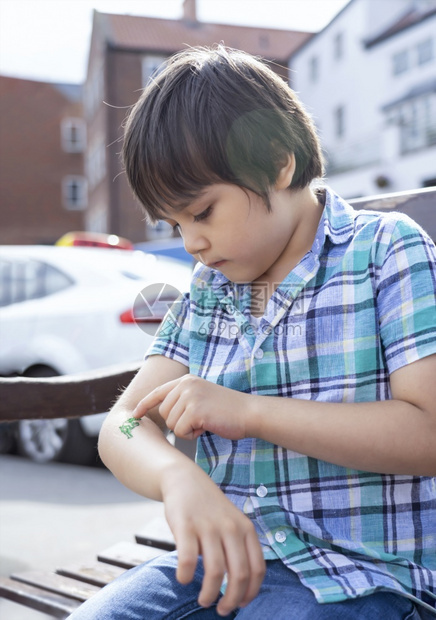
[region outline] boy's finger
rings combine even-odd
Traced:
[[[224,552],[221,541],[219,536],[209,539],[206,544],[203,540],[201,552],[203,558],[204,572],[204,576],[201,590],[198,599],[199,604],[204,607],[208,607],[215,602],[219,595],[221,586],[225,575],[226,567]]]
[[[247,601],[252,594],[253,598],[257,593],[259,587],[263,577],[263,570],[258,571],[258,557],[257,553],[249,553],[250,545],[261,549],[257,539],[253,540],[247,540],[247,537],[239,535],[236,531],[234,537],[229,536],[226,541],[226,555],[228,575],[228,581],[224,597],[220,601],[218,605],[217,610],[220,614],[225,615],[229,614],[233,609],[239,607]],[[263,563],[263,558],[261,554],[260,559],[261,567]],[[259,571],[261,574],[260,583],[259,580]]]
[[[195,428],[195,421],[191,415],[187,414],[184,410],[182,411],[175,409],[170,415],[167,420],[167,426],[173,430],[174,434],[178,437],[190,440],[198,438],[203,433],[205,429],[200,427],[201,428]],[[182,415],[183,412],[186,415]]]
[[[165,421],[168,428],[174,432],[185,410],[183,403],[181,403],[178,397],[172,399],[170,394],[158,410]]]
[[[184,533],[180,540],[177,540],[177,549],[178,561],[176,575],[178,581],[183,584],[187,584],[191,582],[194,576],[194,575],[198,561],[199,553],[199,546],[195,536],[190,536],[186,533]]]
[[[150,410],[162,401],[162,398],[159,398],[154,394],[155,390],[152,392],[138,403],[133,411],[133,417],[138,419],[144,417],[147,413]]]
[[[240,604],[241,608],[247,605],[257,596],[265,575],[266,570],[266,566],[261,547],[256,535],[256,540],[252,540],[247,536],[246,545],[247,552],[250,568],[250,580],[244,597]]]
[[[150,410],[161,403],[165,398],[177,384],[179,381],[177,378],[176,380],[168,382],[158,387],[153,390],[145,397],[139,402],[133,412],[133,417],[140,418],[144,416]]]
[[[243,558],[239,558],[239,561],[235,563],[229,562],[230,566],[227,577],[227,583],[225,593],[218,603],[217,610],[219,614],[225,616],[229,614],[235,609],[240,606],[241,602],[245,599],[250,577],[247,557]]]

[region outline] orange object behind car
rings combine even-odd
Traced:
[[[133,250],[134,248],[132,243],[127,239],[111,234],[75,231],[64,234],[55,244],[57,246],[77,246],[100,247],[116,249]]]

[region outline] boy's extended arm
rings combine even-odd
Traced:
[[[182,364],[161,356],[151,356],[145,363],[108,415],[100,433],[99,449],[102,460],[120,481],[135,492],[146,497],[164,502],[166,517],[174,535],[178,552],[177,579],[184,584],[192,580],[199,554],[203,556],[205,575],[199,599],[200,604],[208,606],[216,600],[225,574],[228,573],[228,584],[225,595],[219,603],[218,610],[225,615],[235,608],[248,603],[257,593],[263,578],[265,567],[260,545],[253,525],[246,516],[233,505],[203,471],[190,459],[170,444],[161,430],[165,425],[155,409],[137,425],[125,422],[131,419],[137,403],[155,388],[163,383],[179,379],[188,371]]]
[[[206,430],[234,440],[246,437],[257,437],[297,452],[349,468],[380,473],[432,476],[436,475],[436,353],[400,368],[390,376],[392,400],[356,403],[335,403],[255,395],[238,392],[195,377],[188,376],[160,387],[141,402],[133,415],[140,417],[152,406],[160,403],[160,411],[169,427],[180,437],[196,437]]]
[[[356,403],[328,403],[291,400],[288,407],[291,418],[289,424],[283,423],[286,416],[285,399],[271,399],[268,426],[264,425],[262,416],[257,416],[259,433],[268,441],[277,442],[281,436],[282,442],[291,445],[295,451],[351,468],[379,473],[430,476],[436,476],[436,353],[396,370],[390,377],[392,400]]]

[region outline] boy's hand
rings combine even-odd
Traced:
[[[159,405],[159,413],[165,421],[167,427],[179,437],[187,439],[197,439],[203,432],[208,431],[227,439],[238,440],[246,437],[247,408],[249,395],[212,383],[204,379],[188,374],[181,378],[164,384],[155,389],[139,402],[134,411],[133,416],[140,419],[151,409]]]
[[[198,599],[200,605],[207,608],[217,600],[224,577],[227,573],[227,585],[225,594],[217,605],[217,610],[220,615],[226,615],[236,608],[245,606],[257,595],[265,573],[265,565],[260,544],[253,525],[247,517],[229,501],[221,491],[198,466],[192,463],[187,469],[178,467],[165,472],[163,480],[163,496],[167,520],[174,535],[178,552],[177,580],[185,585],[193,579],[199,555],[203,557],[204,571],[203,583]]]

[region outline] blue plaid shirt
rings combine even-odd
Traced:
[[[398,368],[436,352],[436,256],[434,244],[417,225],[404,215],[354,210],[327,188],[325,207],[312,248],[275,290],[258,325],[252,320],[251,309],[256,303],[249,285],[234,284],[219,272],[198,264],[193,277],[190,293],[182,297],[169,313],[148,353],[167,356],[189,367],[189,372],[218,384],[247,393],[337,403],[378,401],[391,398],[389,375]],[[235,505],[254,522],[266,559],[281,559],[314,594],[320,603],[344,600],[388,589],[418,600],[436,613],[436,478],[378,474],[350,469],[305,456],[254,437],[234,442],[205,431],[198,442],[197,461]]]

